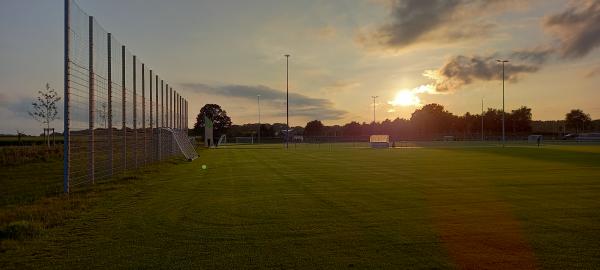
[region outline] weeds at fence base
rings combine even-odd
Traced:
[[[132,184],[147,179],[146,175],[149,175],[158,171],[155,167],[154,169],[143,169],[118,176],[104,183],[98,183],[94,185],[83,185],[77,188],[76,192],[68,194],[51,195],[47,197],[43,197],[32,201],[28,200],[22,201],[18,204],[12,204],[3,206],[0,210],[0,254],[8,250],[20,248],[27,240],[47,234],[50,229],[64,225],[70,220],[79,216],[109,193],[117,192],[125,188],[133,188]],[[177,164],[184,161],[174,160],[169,160],[167,164]]]

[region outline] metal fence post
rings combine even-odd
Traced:
[[[172,128],[172,88],[170,88],[167,84],[167,126],[168,128]]]
[[[175,114],[174,105],[174,92],[171,86],[170,91],[170,109],[171,113],[170,118],[170,127],[173,128],[174,128],[174,112]]]
[[[169,128],[173,129],[173,117],[174,113],[173,106],[173,91],[172,87],[167,89],[169,89],[169,101],[168,99],[169,105]],[[174,137],[170,136],[169,135],[170,147],[169,151],[171,156],[173,155],[174,151],[174,142],[172,138]]]
[[[172,93],[173,101],[172,99],[173,109],[173,115],[172,120],[173,118],[173,124],[172,122],[173,129],[176,129],[177,127],[176,121],[177,115],[177,106],[176,99],[177,95],[175,90],[173,90],[173,95]]]
[[[63,191],[68,194],[70,190],[70,114],[70,82],[69,78],[70,74],[69,70],[70,66],[70,59],[69,55],[70,51],[70,0],[65,0],[64,3],[64,71],[64,129],[63,133],[64,139],[63,152],[64,150],[63,161]]]
[[[107,34],[108,61],[107,68],[108,68],[107,72],[108,84],[108,92],[107,96],[108,100],[107,116],[108,124],[108,133],[109,147],[108,151],[109,171],[109,175],[112,176],[113,174],[113,168],[114,164],[113,159],[113,136],[112,113],[112,46],[111,41],[112,37],[111,32]]]
[[[185,113],[186,115],[186,128],[189,132],[189,104],[187,100],[185,101],[186,103]]]
[[[153,118],[153,94],[152,89],[153,83],[152,85],[153,79],[153,71],[149,69],[149,120],[150,140],[150,146],[152,150],[155,142],[154,143]],[[155,160],[154,159],[154,155],[152,155],[151,161]]]
[[[186,99],[186,129],[190,130],[189,129],[189,103]]]
[[[143,161],[143,165],[146,165],[146,161],[147,157],[146,148],[147,141],[146,140],[146,132],[145,107],[145,65],[146,64],[142,63],[141,77],[142,87],[142,99],[141,97],[142,103],[142,121],[143,141],[143,158],[142,156]]]
[[[168,128],[171,128],[172,107],[171,100],[171,94],[170,89],[171,89],[167,84],[166,89],[166,95],[167,109],[166,107],[167,113],[167,122],[166,124]]]
[[[164,92],[163,106],[164,112],[164,116],[163,114],[164,120],[163,127],[168,128],[168,107],[168,89],[169,87],[167,83],[165,83]]]
[[[156,80],[154,86],[154,91],[156,94],[156,102],[155,100],[156,105],[154,108],[156,112],[156,121],[154,121],[154,126],[156,129],[156,142],[154,145],[156,148],[156,159],[158,162],[159,158],[158,153],[159,149],[160,137],[159,139],[160,131],[158,128],[159,123],[158,122],[158,75],[156,75]]]
[[[179,120],[179,127],[181,131],[183,128],[183,97],[180,96],[179,99],[179,111],[180,115]]]
[[[88,121],[89,127],[88,148],[89,154],[88,164],[89,174],[89,178],[94,185],[95,181],[95,171],[94,167],[95,163],[94,156],[95,152],[94,145],[94,129],[95,111],[95,107],[94,74],[94,54],[93,31],[93,16],[88,16],[89,30],[89,57],[89,79],[88,77],[89,93],[88,115],[89,117]]]
[[[132,98],[133,108],[133,129],[134,141],[133,145],[134,163],[134,168],[138,168],[138,148],[137,115],[137,103],[138,99],[137,94],[136,65],[136,60],[137,60],[135,55],[133,55],[132,70],[133,95]]]
[[[167,85],[166,90],[167,88],[167,93],[166,91],[167,97],[167,126],[168,128],[172,128],[172,95],[171,88]]]
[[[161,124],[161,128],[165,127],[164,126],[164,82],[165,81],[161,80],[161,105],[160,103],[161,111],[160,118]],[[163,144],[162,137],[162,130],[160,130],[159,146],[159,159],[162,160],[162,142]]]
[[[156,115],[155,122],[155,127],[157,131],[156,134],[156,140],[155,144],[156,150],[156,161],[160,160],[159,156],[160,142],[160,137],[159,121],[158,114],[159,116],[159,108],[158,104],[159,104],[158,84],[159,80],[158,75],[156,75],[155,80],[155,117]]]
[[[126,85],[126,74],[125,70],[126,66],[125,61],[126,63],[125,50],[126,50],[123,44],[121,48],[122,54],[122,110],[122,118],[123,140],[122,155],[123,171],[127,170],[127,138],[126,115],[126,88],[125,83]]]

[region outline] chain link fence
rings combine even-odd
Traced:
[[[187,137],[188,123],[188,102],[162,78],[109,32],[104,29],[95,19],[80,8],[74,0],[65,0],[65,33],[64,124],[65,128],[64,141],[64,179],[63,188],[65,192],[76,186],[110,179],[114,175],[144,166],[183,153],[187,159],[194,159],[196,155]]]

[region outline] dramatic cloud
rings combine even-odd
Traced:
[[[555,52],[555,49],[547,47],[539,47],[532,49],[516,50],[511,53],[509,59],[519,60],[519,62],[523,62],[540,65],[543,64],[553,56]]]
[[[261,101],[270,102],[271,106],[280,108],[285,103],[286,95],[285,91],[276,90],[266,86],[228,85],[216,85],[198,84],[191,83],[182,85],[187,89],[193,90],[198,93],[235,98],[240,98],[255,101],[260,94]],[[314,119],[327,120],[334,120],[341,119],[346,113],[346,111],[335,109],[333,104],[329,99],[313,98],[301,94],[293,93],[289,93],[290,107],[290,114],[294,116],[302,116]],[[275,115],[278,116],[285,115],[285,112]]]
[[[505,65],[506,79],[510,81],[515,81],[523,74],[537,72],[545,62],[556,56],[573,59],[583,57],[600,45],[600,0],[584,0],[580,1],[573,1],[570,7],[563,12],[547,17],[544,21],[544,27],[557,34],[558,44],[541,46],[531,49],[517,50],[504,54],[512,61]],[[500,57],[498,53],[486,56],[455,56],[447,60],[445,64],[439,69],[426,71],[423,75],[434,80],[435,89],[439,92],[453,91],[476,81],[502,80],[499,64],[495,60]],[[585,77],[590,77],[600,73],[596,69],[589,72]]]
[[[455,91],[465,85],[471,84],[476,81],[482,81],[501,80],[502,76],[500,64],[496,62],[497,57],[495,54],[487,56],[456,56],[449,58],[442,67],[436,70],[427,70],[423,75],[435,81],[434,83],[436,91],[441,92]],[[505,79],[511,81],[515,81],[523,74],[537,72],[540,68],[539,63],[534,63],[540,59],[525,54],[521,57],[527,60],[530,56],[534,59],[531,64],[514,64],[509,62],[505,64]]]
[[[485,14],[496,12],[510,6],[516,5],[517,1],[483,0],[395,0],[389,6],[391,10],[391,20],[372,32],[359,35],[358,41],[366,45],[377,45],[388,48],[400,49],[419,42],[450,42],[486,36],[495,25],[482,20],[473,20],[475,13],[480,19]]]
[[[544,27],[557,35],[559,42],[559,48],[561,55],[565,58],[581,58],[600,45],[600,0],[583,0],[581,1],[573,1],[570,7],[566,10],[560,13],[547,17],[544,22]]]
[[[34,99],[16,98],[11,99],[7,95],[0,93],[0,107],[1,107],[19,116],[28,117],[28,111],[31,110]]]

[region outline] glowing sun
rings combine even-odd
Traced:
[[[413,92],[408,90],[402,90],[397,93],[393,101],[387,102],[391,105],[396,106],[418,106],[422,103],[421,102],[420,98]]]

